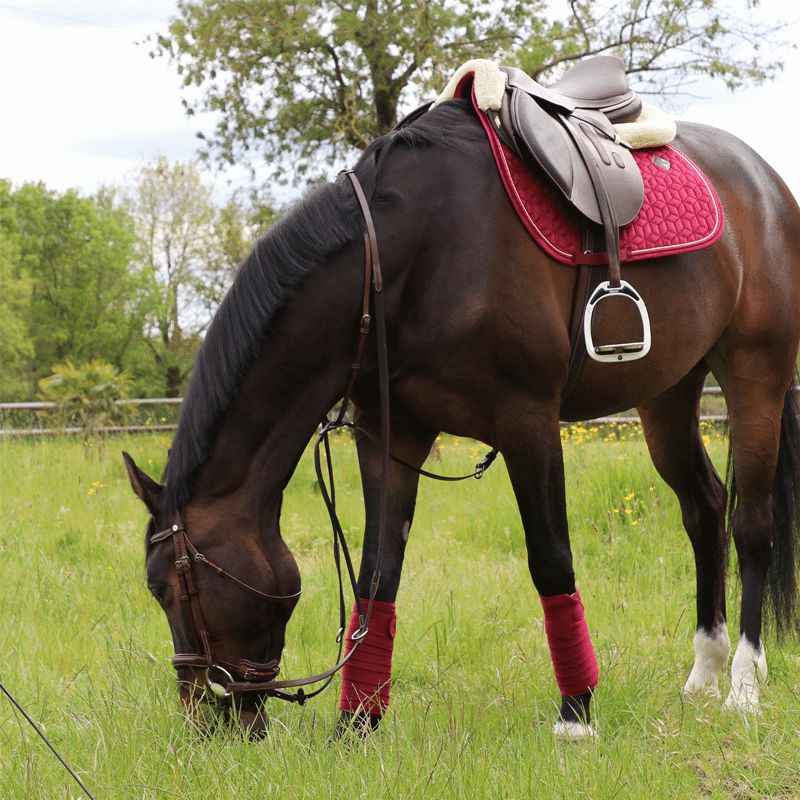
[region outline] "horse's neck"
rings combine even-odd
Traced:
[[[309,277],[302,288],[277,315],[277,320],[266,335],[260,352],[247,371],[237,399],[224,415],[208,460],[199,471],[193,494],[194,501],[235,495],[235,507],[260,513],[266,504],[278,499],[311,435],[324,415],[342,395],[347,380],[358,319],[360,270],[352,263],[360,255],[354,247],[349,253]]]

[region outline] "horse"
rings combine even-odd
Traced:
[[[598,680],[597,663],[576,583],[567,522],[560,422],[586,420],[636,407],[655,468],[677,496],[697,568],[695,660],[683,691],[716,693],[731,652],[726,620],[725,576],[730,527],[738,556],[742,614],[725,707],[754,713],[767,670],[761,619],[772,608],[779,631],[796,630],[797,519],[800,506],[800,419],[794,384],[800,329],[800,209],[782,180],[753,150],[731,134],[698,124],[680,123],[674,145],[698,164],[715,185],[727,215],[722,238],[704,250],[624,265],[623,273],[647,303],[653,336],[648,356],[616,365],[587,360],[568,395],[564,391],[570,360],[570,316],[577,273],[533,246],[504,193],[482,129],[468,101],[455,98],[372,142],[353,169],[369,204],[380,248],[391,417],[391,462],[381,457],[380,343],[369,334],[352,396],[367,520],[356,589],[373,612],[364,658],[384,676],[371,698],[352,690],[362,685],[346,664],[339,724],[376,726],[388,700],[394,609],[422,466],[440,432],[476,439],[501,451],[519,507],[532,583],[544,607],[546,632],[562,701],[554,731],[573,738],[591,734],[591,697]],[[252,736],[268,725],[263,699],[280,694],[275,679],[289,621],[301,589],[298,567],[280,531],[281,495],[319,422],[343,396],[363,316],[365,220],[351,180],[344,176],[316,188],[259,240],[242,264],[199,351],[161,484],[124,455],[131,485],[150,513],[146,542],[146,580],[167,618],[175,647],[181,699],[189,710],[225,697]],[[733,475],[730,492],[711,464],[699,431],[699,400],[707,374],[715,375],[728,404]],[[624,320],[609,311],[595,321],[596,332],[613,340]],[[263,689],[229,696],[231,687],[250,680]],[[366,633],[365,625],[351,623],[347,646]]]

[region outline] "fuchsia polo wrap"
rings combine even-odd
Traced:
[[[372,715],[381,716],[389,702],[392,656],[396,624],[395,603],[373,601],[371,614],[368,625],[368,633],[353,655],[342,668],[342,684],[340,710],[349,712],[364,711]],[[353,643],[350,637],[359,627],[358,614],[354,607],[347,635],[346,653],[352,649]],[[369,600],[361,599],[362,607],[365,611]]]
[[[564,594],[540,598],[544,610],[545,628],[556,680],[562,696],[577,696],[594,689],[598,683],[599,668],[584,615],[584,608],[577,589],[574,594]]]

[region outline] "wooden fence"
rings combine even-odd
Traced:
[[[119,406],[129,406],[139,410],[141,419],[134,424],[122,425],[101,426],[95,429],[99,433],[108,434],[162,431],[174,431],[177,426],[177,416],[174,412],[184,399],[183,398],[147,398],[116,400]],[[58,405],[52,402],[33,401],[0,403],[0,437],[18,437],[66,435],[80,434],[84,430],[79,427],[33,427],[14,424],[27,415],[29,419],[34,419],[46,412],[57,409]],[[640,421],[638,415],[621,415],[603,417],[588,421],[584,425],[601,425],[613,423],[623,423],[636,424]],[[724,404],[721,388],[714,386],[704,388],[703,397],[716,399],[717,405]],[[701,421],[712,423],[720,423],[727,421],[727,415],[723,413],[705,413],[700,416]],[[148,412],[157,408],[170,409],[173,420]]]

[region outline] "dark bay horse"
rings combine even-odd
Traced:
[[[465,101],[451,101],[370,145],[355,168],[375,218],[383,270],[390,372],[392,454],[421,467],[439,431],[481,440],[502,451],[519,505],[533,584],[545,604],[554,598],[577,598],[567,522],[559,420],[584,420],[636,406],[655,467],[677,495],[695,556],[697,577],[696,660],[684,690],[716,692],[730,654],[725,605],[726,489],[709,460],[699,432],[698,404],[705,377],[713,372],[727,399],[735,480],[730,512],[742,583],[741,623],[726,706],[755,711],[766,666],[762,637],[762,603],[769,598],[783,630],[795,625],[800,423],[792,385],[800,333],[800,210],[785,185],[763,160],[734,136],[703,126],[681,123],[675,146],[697,162],[715,184],[728,217],[723,237],[708,249],[656,261],[625,265],[622,272],[648,303],[653,347],[644,359],[621,364],[586,363],[566,403],[562,393],[570,356],[569,326],[576,271],[552,261],[532,244],[506,197],[479,123]],[[257,599],[212,570],[194,570],[194,599],[213,649],[226,664],[277,664],[300,585],[298,568],[280,533],[281,495],[318,423],[342,396],[358,335],[364,266],[364,220],[348,180],[341,178],[317,189],[255,245],[216,316],[197,359],[162,486],[125,459],[133,487],[152,515],[146,551],[148,585],[166,613],[177,653],[203,653],[181,593],[169,528],[178,514],[193,546],[263,596]],[[418,474],[394,462],[388,470],[388,521],[375,602],[389,607],[395,600],[416,499]],[[377,516],[381,461],[373,438],[359,435],[357,442],[366,506],[366,527],[358,589],[366,598],[377,555]],[[358,425],[376,436],[380,426],[375,336],[370,337],[354,396]],[[591,683],[564,695],[557,732],[579,735],[588,730]],[[187,702],[203,693],[203,664],[178,663],[182,698]],[[240,719],[256,733],[264,724],[257,694],[241,698]],[[621,322],[612,312],[598,321],[599,338],[618,341]],[[547,629],[558,677],[557,655],[559,631]]]

